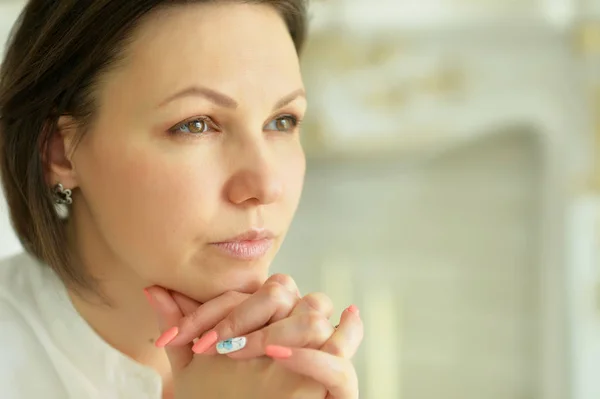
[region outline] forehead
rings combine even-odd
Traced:
[[[112,74],[111,85],[123,92],[128,88],[135,88],[137,98],[157,102],[169,94],[192,84],[208,86],[235,96],[244,97],[244,91],[274,91],[279,95],[302,85],[299,63],[295,48],[283,19],[271,6],[224,1],[205,4],[192,4],[173,6],[154,12],[143,21],[134,33],[127,50],[123,65]]]

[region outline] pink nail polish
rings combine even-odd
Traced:
[[[192,350],[194,353],[199,354],[206,352],[212,345],[216,344],[217,340],[218,340],[218,336],[216,331],[210,331],[197,340],[195,344],[193,345]]]
[[[179,331],[177,327],[172,327],[161,335],[157,340],[155,344],[156,347],[161,348],[165,347],[167,345],[178,335]]]
[[[351,305],[347,310],[355,314],[355,315],[360,317],[360,312],[357,306],[353,305]]]
[[[292,355],[292,350],[289,348],[280,346],[270,345],[265,348],[265,352],[267,356],[277,359],[286,359],[291,357]]]

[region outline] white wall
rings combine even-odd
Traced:
[[[276,262],[276,269],[292,274],[303,290],[327,292],[336,304],[355,303],[361,308],[366,327],[365,342],[356,359],[362,388],[361,399],[435,399],[439,398],[484,399],[551,398],[540,396],[538,376],[542,367],[536,354],[540,351],[542,305],[539,301],[539,278],[542,268],[538,255],[542,174],[543,160],[535,132],[515,129],[492,135],[417,166],[397,160],[344,163],[310,163],[304,197],[292,230]]]

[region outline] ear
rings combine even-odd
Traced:
[[[47,183],[51,186],[61,183],[66,189],[74,189],[77,185],[77,181],[76,174],[72,158],[77,130],[77,123],[71,116],[61,116],[58,121],[56,131],[52,132],[47,143],[46,151],[43,152]]]

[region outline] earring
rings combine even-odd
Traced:
[[[69,189],[65,189],[62,184],[59,183],[54,186],[53,190],[54,198],[55,203],[61,205],[71,205],[73,202],[71,195],[72,195],[72,191]]]

